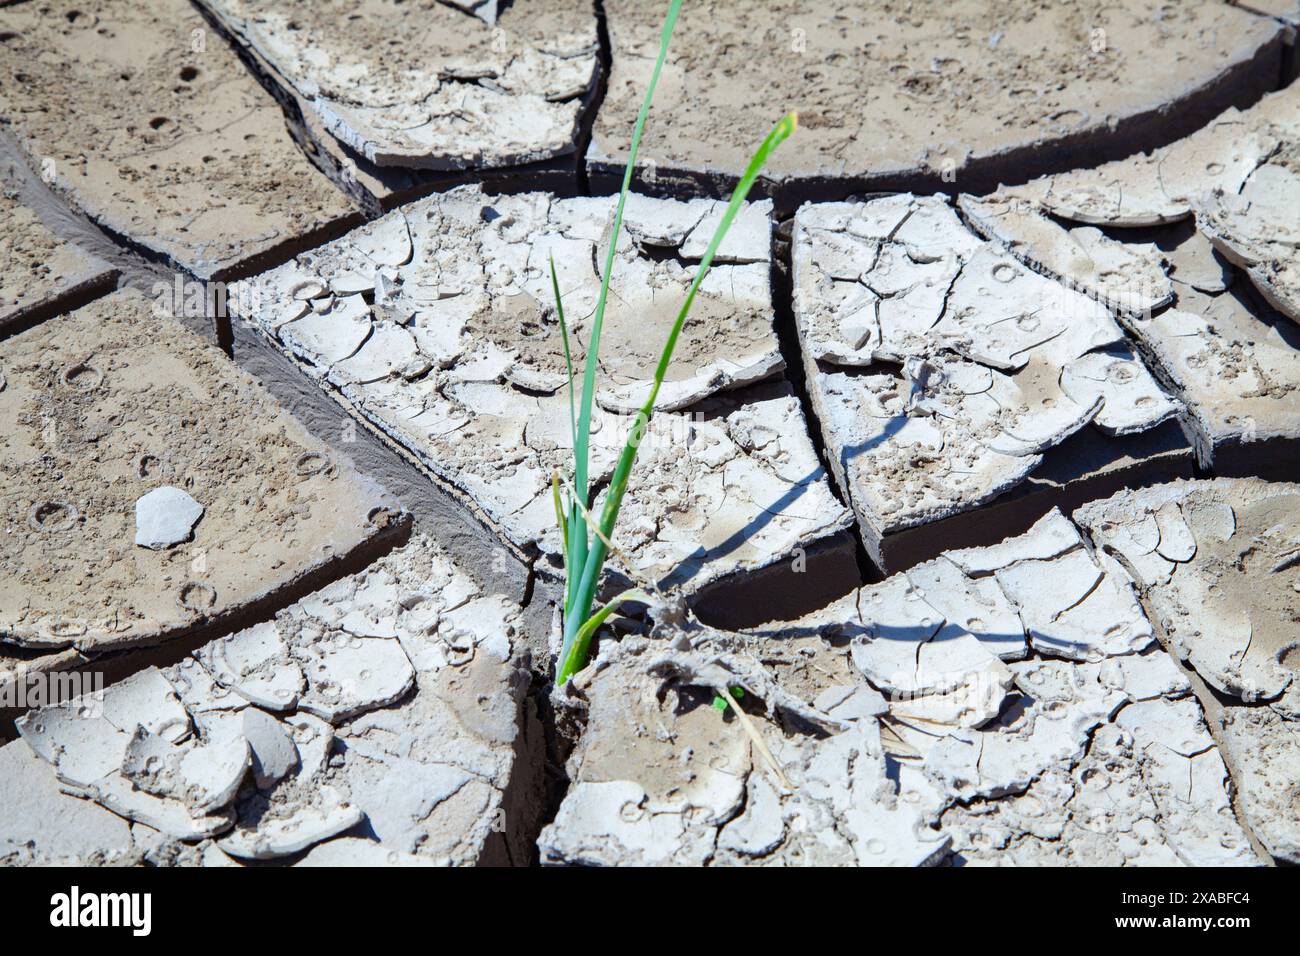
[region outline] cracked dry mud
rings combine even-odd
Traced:
[[[1242,7],[1265,15],[1272,16],[1291,24],[1300,24],[1300,3],[1295,0],[1236,0],[1237,4]]]
[[[552,256],[573,341],[575,369],[582,367],[614,206],[613,198],[556,199],[546,194],[493,197],[468,186],[403,207],[337,241],[235,288],[233,298],[261,304],[247,318],[364,419],[414,454],[432,473],[466,495],[519,549],[537,548],[558,567],[560,545],[550,479],[572,456],[566,370],[551,287]],[[639,481],[629,489],[617,538],[631,577],[696,592],[729,576],[770,567],[836,537],[847,525],[807,434],[799,404],[788,387],[773,379],[784,366],[773,325],[768,273],[770,203],[745,207],[706,278],[656,407],[660,410],[638,456]],[[722,209],[712,200],[679,202],[631,197],[616,257],[602,345],[602,367],[593,428],[592,475],[598,489],[609,478],[635,411],[647,396],[660,349]]]
[[[1229,775],[1189,681],[1157,643],[1124,570],[1107,555],[1092,552],[1075,525],[1055,510],[1024,535],[991,547],[956,551],[861,590],[821,612],[760,631],[730,634],[690,623],[603,647],[568,702],[587,722],[568,769],[573,785],[540,843],[544,863],[928,865],[945,859],[968,864],[1247,865],[1260,863],[1232,809]],[[723,688],[742,688],[744,705],[770,759],[736,719],[708,705]]]
[[[401,511],[385,492],[312,436],[248,376],[175,321],[152,314],[152,304],[137,292],[121,291],[0,342],[0,365],[6,384],[0,392],[0,489],[6,546],[0,554],[0,639],[4,646],[0,673],[7,683],[27,670],[67,667],[89,655],[159,642],[264,604],[277,593],[359,551],[386,527],[401,524]],[[176,486],[203,502],[202,516],[183,543],[144,548],[137,537],[137,501],[160,488]]]
[[[1297,769],[1300,765],[1300,526],[1300,485],[1250,480],[1181,483],[1121,494],[1086,506],[1075,514],[1100,547],[1119,558],[1139,587],[1167,645],[1217,693],[1216,709],[1228,760],[1235,766],[1245,817],[1269,852],[1280,860],[1300,864],[1300,826],[1297,821]]]
[[[1271,306],[1300,323],[1300,275],[1295,264],[1295,250],[1300,240],[1294,213],[1300,199],[1300,92],[1293,87],[1269,95],[1248,110],[1230,109],[1190,137],[1146,154],[1091,169],[1048,177],[1006,192],[1011,199],[1025,200],[1004,236],[1024,247],[1024,255],[1053,274],[1088,283],[1064,257],[1059,228],[1022,207],[1030,202],[1058,217],[1101,226],[1128,228],[1159,225],[1193,217],[1197,227],[1225,259],[1243,270]],[[1155,302],[1131,295],[1129,312],[1168,303],[1168,295]],[[1138,290],[1150,285],[1113,269],[1116,279]],[[1096,257],[1095,266],[1105,269],[1108,264]]]
[[[291,84],[330,134],[375,165],[447,170],[524,164],[574,152],[580,116],[594,87],[598,70],[595,10],[591,0],[552,0],[545,5],[511,3],[498,18],[493,0],[490,19],[466,15],[469,4],[410,3],[371,0],[352,6],[346,19],[310,0],[204,0],[205,5]],[[390,40],[400,35],[400,47]]]
[[[1080,1],[1007,5],[929,0],[888,8],[858,1],[825,7],[753,1],[686,9],[662,78],[661,95],[638,162],[641,179],[719,188],[738,177],[771,121],[754,103],[778,102],[800,111],[801,134],[771,159],[764,174],[774,192],[795,197],[794,188],[844,195],[856,189],[939,183],[941,175],[984,182],[1012,181],[1072,153],[1079,163],[1117,149],[1177,120],[1191,130],[1225,107],[1276,87],[1284,26],[1215,0],[1197,0],[1159,7],[1133,0],[1104,7]],[[599,110],[587,162],[593,176],[617,176],[628,151],[632,124],[656,54],[660,11],[653,5],[626,0],[605,3],[613,57],[608,95]]]
[[[41,220],[36,212],[21,202],[16,191],[0,177],[0,329],[17,324],[41,313],[61,311],[79,298],[107,291],[117,276],[112,268],[76,246],[59,240]]]
[[[30,162],[69,202],[105,230],[204,278],[222,278],[326,236],[355,219],[354,206],[309,162],[289,136],[280,107],[243,68],[236,55],[186,0],[52,0],[7,8],[0,50],[0,113]]]
[[[1295,1],[843,3],[686,4],[649,121],[615,256],[593,419],[593,505],[598,506],[665,337],[738,174],[779,110],[798,109],[800,130],[774,156],[719,252],[682,337],[635,469],[603,585],[662,588],[597,635],[593,660],[566,688],[552,689],[561,549],[549,484],[572,456],[566,366],[548,271],[554,260],[579,370],[584,359],[630,133],[658,43],[661,8],[628,0],[357,0],[346,12],[305,0],[0,0],[0,285],[0,734],[0,865],[299,866],[562,865],[1300,865],[1300,271],[1300,87],[1295,86]],[[158,278],[229,280],[231,316],[159,316]],[[103,695],[75,696],[93,674],[108,676]]]
[[[871,556],[887,571],[905,567],[911,560],[894,552],[890,536],[962,514],[1021,486],[1056,448],[1085,427],[1108,436],[1140,436],[1129,444],[1131,458],[1156,458],[1166,449],[1155,430],[1183,409],[1154,379],[1105,305],[1099,300],[1028,269],[1001,244],[977,238],[943,197],[902,194],[867,202],[806,205],[796,214],[792,245],[795,314],[804,355],[808,387],[837,480],[854,507]],[[1116,468],[1130,467],[1117,443],[1113,452]],[[1078,474],[1080,486],[1093,476]]]
[[[105,690],[103,699],[78,698],[66,706],[34,710],[18,723],[23,738],[0,749],[8,819],[0,839],[0,859],[7,863],[84,863],[229,866],[255,861],[314,866],[492,864],[525,862],[531,851],[524,837],[540,809],[540,765],[534,762],[540,729],[525,696],[529,678],[516,652],[519,608],[501,595],[486,594],[434,541],[420,535],[356,575],[340,579],[250,628],[212,642],[167,669],[148,668]]]
[[[1097,167],[1043,178],[983,200],[963,197],[963,206],[1022,261],[1077,288],[1106,297],[1096,277],[1105,269],[1115,290],[1111,301],[1155,372],[1187,406],[1185,425],[1202,464],[1222,474],[1284,476],[1300,457],[1295,401],[1300,382],[1300,339],[1293,321],[1300,321],[1300,278],[1295,272],[1300,184],[1295,158],[1300,147],[1300,93],[1293,85],[1244,110],[1231,109],[1190,137],[1149,153]],[[1098,237],[1090,250],[1076,241],[1081,232]],[[1061,219],[1091,225],[1067,227]],[[1163,260],[1168,278],[1156,271]]]

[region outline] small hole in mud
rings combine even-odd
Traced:
[[[0,32],[0,42],[9,42],[18,38],[18,34],[11,31]]]
[[[76,509],[66,502],[47,501],[35,504],[29,513],[28,520],[29,526],[35,530],[45,532],[59,532],[68,530],[74,525],[78,516]]]
[[[1279,662],[1283,668],[1292,672],[1300,673],[1300,645],[1293,645],[1285,650],[1280,656]]]
[[[179,599],[180,603],[184,608],[199,613],[209,611],[216,603],[216,591],[208,585],[190,581],[181,588]]]
[[[186,66],[181,69],[179,76],[182,81],[188,83],[196,79],[199,73],[198,68],[191,66]]]
[[[70,23],[74,23],[84,15],[79,10],[70,10],[65,15],[66,20]]]
[[[53,623],[48,629],[48,634],[57,639],[69,639],[85,635],[88,629],[85,623],[75,620],[61,620]]]
[[[295,463],[295,470],[299,476],[308,477],[324,472],[328,464],[328,460],[324,455],[314,452],[309,452],[299,456]]]
[[[1125,384],[1131,381],[1136,377],[1136,373],[1131,365],[1125,362],[1115,362],[1107,370],[1107,376],[1112,383],[1119,384]]]
[[[1051,719],[1060,719],[1065,716],[1066,702],[1059,700],[1053,700],[1045,703],[1042,707],[1042,713],[1047,717]]]
[[[1104,771],[1099,768],[1087,768],[1080,774],[1080,779],[1083,784],[1093,789],[1104,789],[1109,783],[1108,775]]]
[[[155,130],[159,130],[170,121],[164,117],[155,117],[149,121],[149,126]]]
[[[83,363],[68,368],[63,374],[63,383],[80,391],[89,391],[98,387],[103,381],[103,375],[99,370]]]
[[[143,479],[150,479],[155,478],[162,474],[165,469],[164,463],[158,456],[150,454],[144,454],[137,459],[136,468],[138,476]]]

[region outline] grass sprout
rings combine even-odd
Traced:
[[[719,248],[768,156],[797,128],[797,115],[788,113],[774,127],[755,152],[737,186],[707,248],[665,342],[648,397],[636,415],[615,468],[598,518],[594,518],[585,505],[590,491],[589,477],[591,424],[601,334],[613,264],[631,180],[648,112],[683,0],[672,0],[663,24],[659,51],[635,125],[606,254],[601,286],[589,332],[580,401],[575,397],[570,339],[553,258],[551,262],[551,274],[568,375],[568,394],[573,446],[573,480],[553,476],[552,488],[557,519],[562,535],[565,582],[563,609],[563,641],[556,672],[556,684],[561,685],[586,665],[592,640],[599,627],[625,602],[648,597],[641,588],[623,592],[593,611],[601,572],[611,552],[623,560],[613,542],[614,529],[641,440],[645,434],[680,335],[699,288]]]

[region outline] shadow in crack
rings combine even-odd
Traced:
[[[705,564],[737,551],[776,518],[788,514],[785,510],[805,494],[811,485],[826,476],[826,470],[818,466],[792,485],[790,489],[768,505],[762,507],[759,513],[743,527],[712,548],[699,548],[685,559],[669,574],[656,583],[661,588],[681,587],[699,574]],[[847,475],[850,460],[882,443],[902,430],[905,419],[893,418],[888,420],[878,434],[856,445],[846,446],[840,456],[842,474]]]
[[[845,446],[839,456],[840,465],[844,483],[848,484],[849,466],[852,459],[874,449],[901,432],[907,420],[903,415],[889,418],[879,433],[860,443]],[[845,487],[845,497],[852,499],[849,490]]]
[[[762,507],[758,515],[715,547],[707,549],[699,548],[682,560],[672,572],[657,582],[657,586],[663,589],[680,587],[695,577],[707,563],[734,552],[739,549],[776,518],[787,515],[784,510],[805,494],[811,484],[825,476],[825,469],[818,466],[791,486],[789,490],[769,505]]]
[[[964,622],[946,617],[930,603],[924,606],[934,613],[929,624],[921,625],[915,622],[893,622],[884,614],[877,617],[867,608],[846,608],[844,620],[792,625],[783,623],[770,627],[747,628],[744,632],[757,639],[784,640],[817,637],[834,647],[846,648],[857,642],[898,642],[914,645],[915,651],[908,656],[917,661],[921,645],[933,645],[937,651],[943,643],[973,636],[994,657],[1015,649],[1015,656],[1006,659],[1020,659],[1034,652],[1050,657],[1071,660],[1086,660],[1095,649],[1093,645],[1075,640],[1043,628],[1024,624],[1017,630],[984,628],[978,621],[968,620]],[[1098,623],[1097,638],[1101,637],[1103,629],[1120,622],[1103,621]],[[1019,610],[1008,601],[1005,610],[1019,615]],[[890,650],[890,657],[904,659],[897,650]],[[1044,581],[1044,587],[1050,589],[1051,581]]]

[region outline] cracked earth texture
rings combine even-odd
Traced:
[[[598,506],[666,333],[752,147],[786,108],[800,110],[800,128],[759,178],[702,287],[641,448],[602,589],[647,588],[597,636],[591,663],[564,688],[552,688],[562,567],[550,483],[572,454],[565,364],[548,270],[554,259],[578,366],[587,345],[633,120],[657,46],[660,9],[628,0],[362,0],[339,12],[304,0],[0,0],[0,863],[167,866],[836,865],[1253,866],[1300,863],[1300,271],[1300,109],[1292,1],[1137,3],[686,4],[649,121],[614,260],[593,420],[593,505]]]

